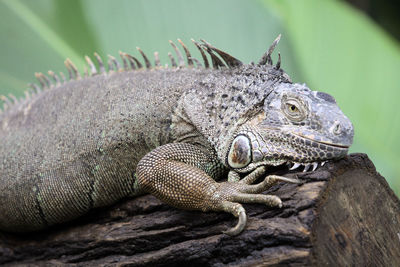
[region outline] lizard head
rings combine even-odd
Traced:
[[[319,162],[323,162],[327,160],[340,158],[346,155],[353,140],[354,130],[351,122],[343,113],[332,96],[326,93],[310,90],[306,85],[287,83],[279,83],[265,99],[263,105],[259,108],[257,113],[240,126],[232,139],[226,158],[226,164],[230,167],[245,172],[261,165],[270,165],[274,166],[286,163],[294,163],[292,169],[304,165],[306,170],[310,167],[316,168]]]
[[[272,44],[257,64],[243,64],[237,59],[205,42],[203,47],[211,56],[215,66],[224,66],[219,69],[205,72],[201,79],[197,79],[190,89],[183,94],[173,117],[174,133],[177,141],[192,142],[202,144],[208,143],[216,152],[219,158],[224,165],[238,172],[248,172],[262,165],[275,166],[287,163],[294,164],[293,169],[305,164],[305,171],[311,166],[316,169],[319,162],[340,158],[346,155],[352,142],[354,133],[352,124],[339,108],[334,98],[328,94],[310,90],[307,86],[299,84],[293,84],[290,78],[281,67],[281,58],[279,53],[277,64],[273,64],[271,55],[280,38],[280,34]],[[215,56],[214,51],[225,61],[226,66]]]

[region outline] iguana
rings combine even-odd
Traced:
[[[192,57],[186,46],[178,39],[186,55],[187,64],[179,49],[170,41],[177,57],[170,56],[171,66],[162,66],[156,52],[154,67],[139,47],[144,64],[132,55],[120,52],[122,64],[109,55],[107,72],[100,56],[95,53],[97,66],[86,55],[90,76],[86,69],[84,78],[69,59],[64,61],[69,73],[69,81],[49,70],[48,76],[37,72],[36,76],[41,86],[32,85],[32,90],[22,99],[2,97],[5,102],[0,118],[0,230],[15,232],[35,231],[79,217],[93,208],[107,206],[123,198],[149,192],[172,206],[184,209],[228,212],[239,218],[237,225],[224,233],[238,235],[246,226],[246,212],[240,203],[262,203],[275,207],[282,207],[282,202],[277,196],[260,194],[278,181],[293,182],[298,180],[269,174],[259,184],[254,184],[256,180],[266,174],[268,167],[288,164],[291,170],[304,166],[304,171],[315,170],[320,163],[345,156],[353,138],[353,126],[337,105],[333,97],[323,92],[312,91],[304,84],[292,83],[289,77],[281,68],[281,57],[273,64],[271,55],[280,38],[279,35],[258,63],[244,64],[239,60],[204,41],[192,43],[200,50],[203,62]],[[215,181],[228,176],[228,182]]]

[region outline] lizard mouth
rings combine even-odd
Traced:
[[[289,170],[289,171],[303,169],[303,172],[311,171],[315,171],[319,166],[323,166],[327,161],[333,160],[337,158],[343,157],[347,152],[350,146],[345,144],[333,143],[328,141],[316,140],[315,136],[306,136],[302,134],[296,133],[291,133],[295,136],[302,139],[307,143],[307,141],[311,143],[307,145],[313,148],[317,148],[326,152],[327,158],[323,159],[313,159],[309,161],[308,160],[304,161],[300,159],[299,161],[293,160],[288,160],[285,164]]]
[[[303,163],[289,162],[288,162],[285,164],[287,167],[289,171],[295,170],[300,168],[303,167],[303,172],[311,171],[315,171],[319,166],[324,166],[327,161],[324,161],[320,162]]]
[[[298,133],[294,133],[292,134],[296,136],[315,143],[320,144],[337,148],[342,149],[348,150],[350,146],[349,145],[334,143],[327,141],[316,140],[316,139],[309,137]]]
[[[305,144],[312,150],[317,151],[318,156],[314,157],[293,159],[288,160],[282,165],[287,167],[289,171],[297,170],[295,171],[301,170],[304,172],[311,171],[315,171],[319,166],[323,166],[328,161],[337,159],[342,157],[346,155],[350,145],[338,143],[334,143],[329,141],[323,140],[319,140],[313,135],[309,136],[298,133],[293,133],[292,131],[292,135],[298,138],[303,139]],[[323,152],[323,156],[319,154]],[[309,154],[305,157],[310,156]]]

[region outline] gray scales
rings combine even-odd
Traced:
[[[276,196],[261,193],[279,181],[297,183],[297,180],[274,175],[266,175],[270,166],[288,165],[290,169],[304,167],[304,171],[314,170],[326,161],[340,158],[346,155],[353,139],[353,126],[337,105],[333,97],[323,92],[311,91],[306,85],[293,83],[281,67],[280,54],[276,65],[272,63],[271,55],[280,38],[279,35],[258,63],[244,64],[239,60],[203,41],[199,43],[192,40],[201,53],[202,60],[194,59],[185,45],[179,40],[186,55],[186,61],[174,43],[170,42],[175,51],[177,60],[170,54],[171,66],[162,66],[156,52],[154,67],[140,48],[137,49],[143,57],[144,64],[132,55],[120,52],[122,64],[109,55],[107,72],[100,56],[95,53],[97,67],[89,57],[85,57],[90,69],[82,76],[70,60],[64,61],[70,76],[67,82],[63,73],[48,72],[49,76],[39,73],[35,74],[41,86],[32,84],[24,99],[2,96],[3,108],[0,115],[0,230],[12,232],[36,231],[77,218],[94,208],[110,205],[123,198],[151,193],[170,205],[180,208],[207,211],[223,211],[231,213],[239,219],[237,225],[224,233],[238,235],[246,226],[246,212],[240,203],[260,203],[279,208],[283,202]],[[256,179],[264,177],[261,181],[255,185]],[[216,182],[227,177],[228,181]]]

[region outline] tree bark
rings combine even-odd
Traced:
[[[284,208],[276,209],[254,204],[244,205],[248,215],[248,226],[239,236],[231,237],[220,233],[236,224],[236,218],[226,213],[206,213],[180,210],[169,207],[150,195],[124,201],[112,207],[96,210],[73,222],[55,227],[49,230],[31,234],[17,235],[0,232],[0,264],[41,266],[43,265],[94,266],[109,265],[148,266],[180,265],[203,266],[236,266],[269,265],[301,266],[306,265],[325,266],[400,266],[400,202],[388,185],[384,178],[377,173],[374,166],[365,154],[352,154],[341,160],[329,163],[313,172],[302,173],[283,170],[274,170],[278,173],[284,173],[288,177],[298,177],[304,182],[300,185],[280,183],[271,188],[267,193],[277,195],[283,200]]]

